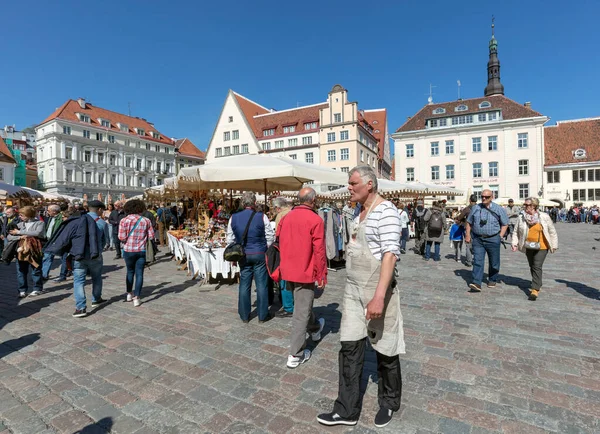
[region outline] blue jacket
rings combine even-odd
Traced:
[[[257,212],[254,216],[250,225],[247,238],[247,243],[245,249],[246,254],[260,254],[265,253],[267,249],[267,245],[264,220],[263,219],[263,213]],[[232,216],[231,228],[234,233],[237,244],[243,244],[243,234],[250,217],[254,211],[250,209],[246,209],[237,213]]]
[[[451,241],[462,241],[464,236],[464,232],[465,230],[463,226],[459,224],[454,223],[451,228],[450,231],[449,237]]]
[[[61,224],[44,248],[44,252],[56,255],[61,255],[67,252],[71,254],[75,260],[90,259],[95,259],[102,255],[102,251],[99,247],[99,229],[92,217],[88,215],[72,216]]]

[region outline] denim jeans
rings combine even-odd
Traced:
[[[433,258],[436,262],[440,260],[440,242],[428,241],[426,243],[425,254],[425,258],[430,260],[431,256],[431,249],[433,243],[434,245],[434,253]]]
[[[30,267],[33,283],[33,290],[38,291],[43,291],[42,269],[41,265],[36,268],[33,265],[26,261],[16,261],[18,289],[19,292],[27,292],[28,288],[28,274]]]
[[[240,270],[240,279],[238,305],[238,311],[239,315],[242,320],[249,320],[251,311],[251,290],[253,277],[256,285],[257,295],[257,307],[259,320],[265,320],[268,314],[268,295],[267,272],[264,254],[247,255],[239,262]]]
[[[86,299],[84,287],[87,273],[91,274],[92,286],[92,303],[100,299],[102,294],[102,282],[103,260],[101,256],[100,258],[87,260],[73,261],[74,296],[77,310],[82,310],[86,308]]]
[[[144,267],[146,262],[146,251],[142,252],[124,252],[123,255],[127,269],[126,282],[126,289],[128,293],[133,292],[134,297],[140,297],[143,284]],[[134,276],[135,278],[135,288],[134,285]]]
[[[284,311],[292,313],[294,310],[294,297],[293,292],[287,289],[286,281],[282,280],[279,283],[281,298],[282,303],[282,307]]]
[[[46,253],[44,253],[42,264],[42,274],[43,278],[47,279],[51,270],[55,255]],[[66,261],[67,259],[68,253],[64,253],[61,258],[61,264],[60,277],[66,280],[67,274],[67,265]]]
[[[472,237],[473,255],[473,283],[481,285],[483,278],[486,252],[488,257],[488,282],[497,282],[500,268],[500,236],[498,235],[488,238],[484,238],[473,235]]]
[[[409,239],[409,229],[407,228],[402,228],[401,231],[401,251],[405,251],[406,249],[406,244]]]

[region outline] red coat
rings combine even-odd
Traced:
[[[327,267],[324,226],[323,220],[309,206],[301,205],[291,210],[281,221],[277,229],[276,235],[279,239],[280,251],[280,271],[282,280],[300,283],[306,283],[319,282],[327,279]]]

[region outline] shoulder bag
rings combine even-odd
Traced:
[[[253,211],[247,224],[242,238],[242,243],[233,243],[227,246],[224,252],[223,256],[226,261],[233,262],[238,262],[244,258],[245,258],[245,254],[244,250],[247,243],[247,238],[250,225],[257,211]]]
[[[127,243],[128,239],[132,234],[136,228],[143,217],[139,216],[141,217],[138,219],[133,227],[129,233],[127,237],[124,242],[122,242],[123,247],[121,250],[121,256],[123,256],[124,252],[124,245]]]

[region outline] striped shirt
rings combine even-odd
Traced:
[[[383,255],[388,252],[393,253],[398,260],[400,256],[400,244],[401,226],[400,217],[397,208],[389,201],[384,201],[372,210],[367,219],[366,228],[366,236],[369,248],[374,257],[381,261]],[[359,216],[353,221],[356,226],[359,222]]]

